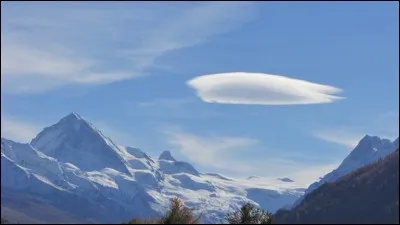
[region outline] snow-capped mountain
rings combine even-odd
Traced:
[[[31,141],[31,145],[48,156],[55,158],[61,162],[67,162],[72,164],[85,171],[98,170],[106,168],[111,168],[123,173],[129,173],[123,159],[118,153],[119,149],[110,139],[105,136],[91,124],[83,119],[77,113],[71,113],[54,125],[46,128],[41,132]]]
[[[361,167],[374,162],[381,158],[386,156],[393,152],[398,148],[399,144],[399,138],[393,141],[386,139],[382,139],[376,136],[372,136],[366,135],[360,140],[358,144],[355,148],[342,162],[337,169],[334,170],[322,177],[319,181],[315,182],[309,186],[306,190],[304,195],[296,201],[293,205],[294,206],[298,205],[304,198],[308,194],[319,187],[323,184],[327,182],[333,182],[355,170]]]
[[[141,150],[136,148],[116,145],[91,124],[76,113],[71,113],[56,124],[46,128],[41,132],[28,144],[18,143],[2,138],[1,143],[1,174],[2,204],[8,207],[14,206],[13,198],[4,198],[2,193],[8,193],[7,196],[15,196],[28,195],[36,201],[44,202],[59,210],[75,216],[85,222],[122,222],[134,218],[153,218],[164,213],[169,204],[169,199],[176,197],[182,198],[187,206],[194,207],[204,215],[203,222],[219,222],[227,212],[234,210],[247,202],[251,202],[263,208],[273,212],[282,207],[292,203],[304,193],[304,189],[293,182],[274,178],[242,179],[227,178],[218,174],[205,174],[201,173],[188,163],[175,160],[169,151],[164,151],[157,160],[149,156]],[[33,212],[26,208],[15,207],[30,217],[43,221],[46,217],[37,211]]]

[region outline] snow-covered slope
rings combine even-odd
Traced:
[[[367,135],[363,137],[355,148],[342,162],[337,169],[336,169],[322,177],[319,181],[315,182],[309,186],[306,190],[304,195],[296,201],[293,205],[294,206],[298,205],[304,198],[308,194],[319,187],[326,182],[333,182],[337,180],[341,177],[348,174],[353,171],[361,167],[374,162],[383,157],[393,152],[398,148],[399,144],[399,138],[393,141],[382,139],[376,136],[371,136]]]
[[[1,188],[18,196],[22,193],[35,197],[80,218],[85,221],[108,222],[122,222],[134,217],[139,218],[149,218],[160,215],[168,208],[170,198],[177,197],[182,198],[187,206],[194,207],[204,215],[203,222],[217,222],[221,220],[226,212],[236,209],[247,202],[251,202],[273,212],[282,207],[292,203],[304,193],[304,189],[293,182],[288,182],[274,178],[240,179],[227,178],[218,174],[202,174],[188,163],[175,160],[169,151],[163,152],[158,159],[154,159],[139,149],[125,146],[117,146],[91,124],[75,113],[71,113],[56,124],[45,129],[29,144],[22,144],[1,138]]]

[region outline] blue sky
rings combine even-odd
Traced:
[[[376,135],[392,139],[398,136],[399,116],[398,108],[399,78],[399,6],[397,2],[385,3],[363,3],[209,2],[183,3],[127,2],[112,3],[106,2],[43,3],[1,2],[1,104],[2,136],[18,141],[27,142],[46,126],[53,124],[73,110],[93,123],[117,143],[141,148],[156,157],[164,150],[170,150],[176,158],[190,162],[203,172],[218,172],[232,176],[261,176],[288,177],[306,184],[337,166],[364,134]]]

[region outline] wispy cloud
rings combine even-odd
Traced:
[[[391,112],[386,112],[370,117],[365,117],[358,123],[351,125],[339,125],[331,126],[327,125],[322,129],[312,129],[311,135],[322,140],[327,141],[333,143],[339,144],[346,147],[351,151],[365,135],[377,136],[391,140],[393,140],[399,136],[398,128],[399,126],[399,113],[395,111],[389,111]]]
[[[283,155],[276,150],[275,153],[270,150],[266,151],[264,157],[260,155],[248,158],[248,155],[255,152],[251,150],[257,147],[266,148],[260,141],[246,137],[235,137],[212,135],[199,135],[185,131],[179,126],[171,126],[162,130],[166,136],[168,143],[171,145],[172,149],[176,149],[190,161],[210,171],[224,174],[236,177],[247,177],[251,175],[255,175],[263,177],[288,177],[305,186],[305,187],[338,166],[340,162],[335,162],[310,164],[305,161],[290,159],[292,154],[288,153]],[[240,156],[246,156],[245,158]]]
[[[348,129],[346,129],[340,128],[342,129],[328,130],[324,130],[314,131],[312,135],[315,137],[325,141],[334,143],[345,146],[346,147],[350,149],[353,149],[365,134],[363,134],[359,132],[355,132]]]
[[[147,36],[142,42],[140,48],[126,51],[127,56],[136,61],[143,67],[153,64],[154,60],[158,57],[168,52],[175,50],[193,46],[206,42],[213,36],[225,33],[230,31],[241,25],[245,22],[252,18],[253,7],[253,3],[245,2],[212,2],[208,3],[197,3],[191,7],[183,7],[164,18],[163,23],[156,24],[154,28],[149,32]]]
[[[323,103],[329,103],[343,98],[333,95],[342,91],[332,86],[324,85],[278,75],[274,75],[258,73],[236,72],[231,73],[213,74],[200,76],[188,81],[187,84],[195,90],[200,98],[204,101],[210,103],[241,104],[274,105],[312,104]]]
[[[1,133],[2,137],[15,141],[25,143],[27,143],[31,141],[45,126],[35,123],[20,120],[14,119],[16,118],[4,117],[2,114],[1,121]]]
[[[224,164],[222,158],[228,159],[230,154],[233,151],[243,151],[257,144],[257,140],[242,137],[210,136],[201,136],[183,131],[181,127],[169,127],[163,130],[163,133],[167,135],[168,141],[171,146],[179,150],[181,154],[185,155],[190,161],[202,166],[206,166],[225,169],[231,165]]]
[[[157,65],[156,60],[167,53],[173,51],[207,42],[214,36],[228,32],[238,27],[251,18],[253,14],[253,3],[241,2],[206,2],[189,4],[181,3],[176,3],[169,5],[149,3],[124,3],[108,5],[100,4],[96,5],[67,3],[48,4],[43,2],[34,4],[22,8],[21,4],[10,3],[2,4],[2,29],[1,58],[2,90],[12,93],[23,93],[49,90],[69,84],[93,85],[113,82],[140,76],[148,75],[148,70]]]

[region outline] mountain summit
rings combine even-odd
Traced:
[[[391,141],[387,139],[380,138],[376,136],[372,136],[366,135],[360,140],[358,144],[352,152],[345,158],[341,164],[338,169],[346,173],[361,167],[362,166],[373,162],[380,158],[384,157],[394,151],[398,146],[398,142],[396,147],[396,141]]]
[[[117,152],[119,152],[118,148],[110,139],[106,137],[88,121],[84,120],[81,116],[76,113],[70,113],[59,121],[59,122],[49,127],[47,127],[41,132],[31,141],[31,145],[45,154],[49,156],[57,159],[62,162],[71,163],[83,170],[86,171],[100,170],[106,168],[111,168],[124,173],[129,173],[122,159]]]
[[[161,160],[176,161],[172,156],[170,152],[171,151],[164,151],[159,157],[158,159]]]

